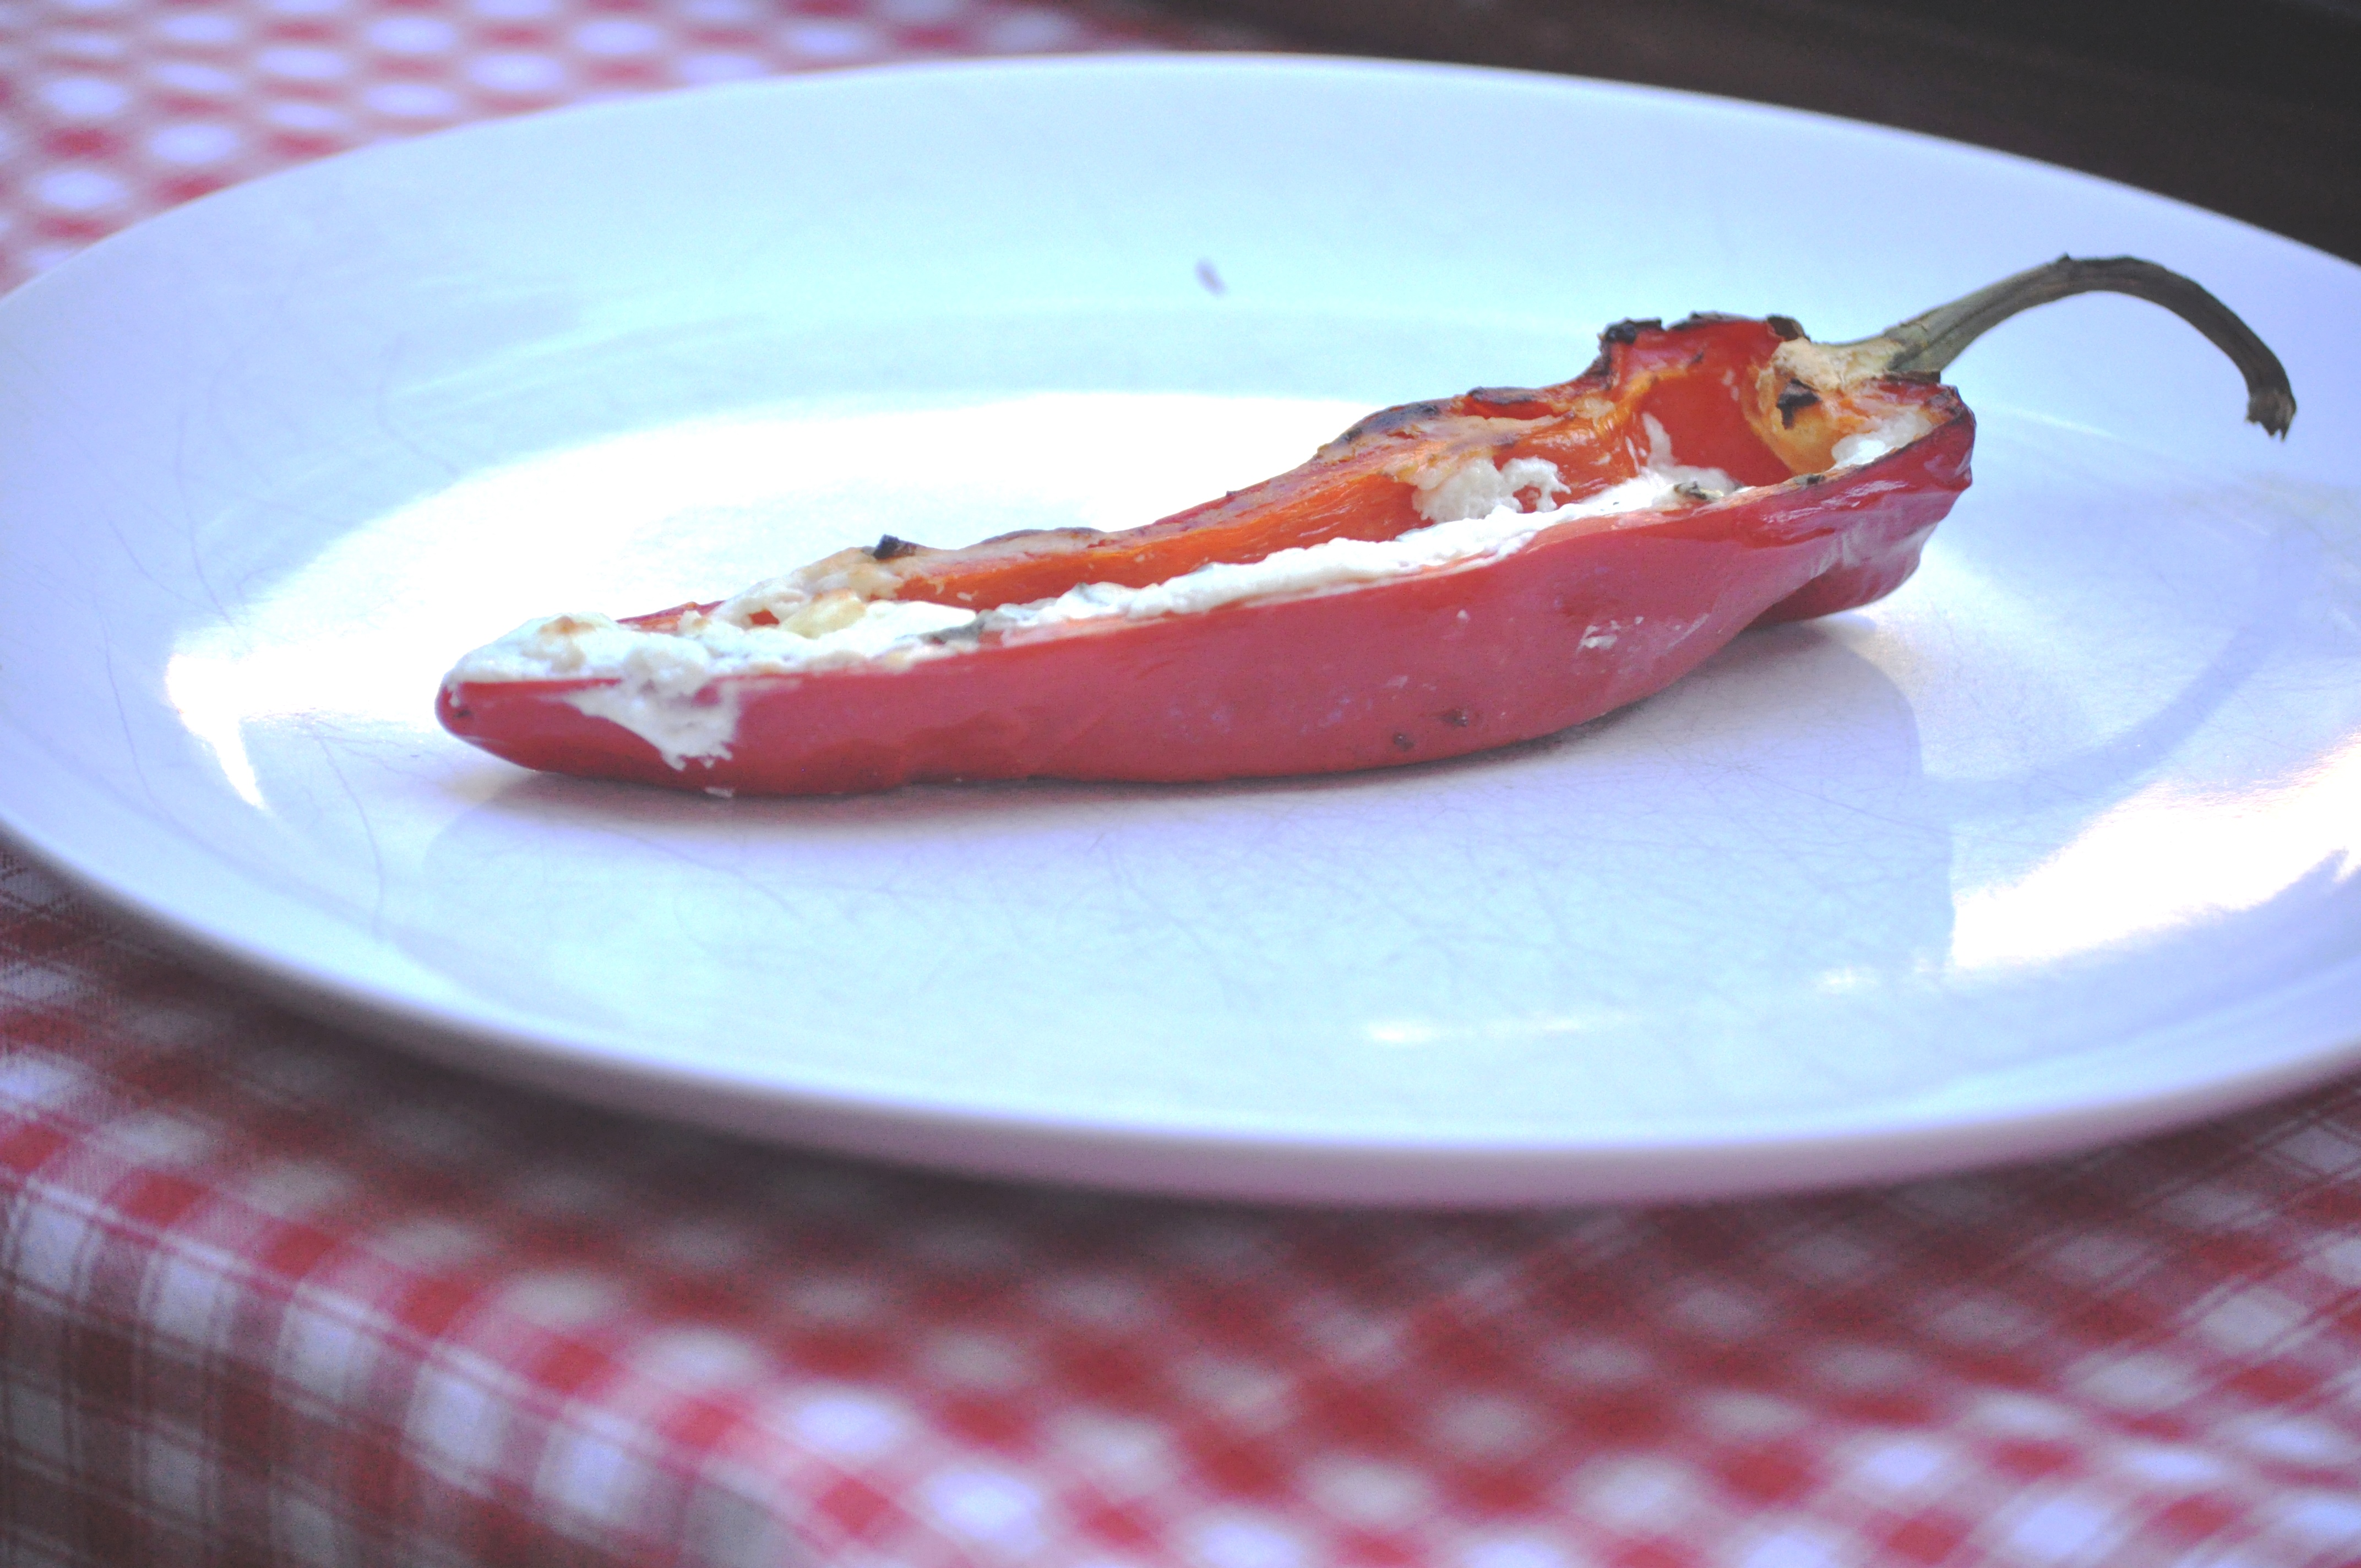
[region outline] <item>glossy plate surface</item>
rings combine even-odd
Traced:
[[[318,164],[198,203],[104,244],[0,304],[0,824],[31,850],[312,1008],[482,1070],[759,1135],[966,1168],[1177,1191],[1371,1201],[1517,1202],[1736,1192],[1887,1177],[2073,1146],[2228,1108],[2332,1073],[2361,1053],[2361,272],[2296,245],[2159,199],[2002,157],[1810,116],[1555,78],[1352,62],[1154,58],[889,70],[676,95],[478,127]],[[442,736],[430,700],[450,660],[533,614],[707,598],[881,531],[950,544],[1024,525],[1128,525],[1281,468],[1371,406],[1577,371],[1606,321],[1702,309],[1795,314],[1822,338],[1851,337],[2059,252],[2146,255],[2206,281],[2283,353],[2303,407],[2284,446],[2241,424],[2235,374],[2186,326],[2134,301],[2071,300],[2001,328],[1951,373],[1982,420],[1976,480],[1911,585],[1869,611],[1745,637],[1681,686],[1584,729],[1484,758],[1377,774],[1184,789],[1007,784],[827,801],[727,801],[522,774]]]

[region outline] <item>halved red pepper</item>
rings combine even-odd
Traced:
[[[2172,308],[2227,352],[2247,378],[2250,420],[2283,435],[2295,404],[2277,356],[2197,284],[2144,260],[2059,258],[1854,344],[1816,345],[1788,318],[1623,322],[1605,332],[1599,359],[1576,378],[1543,389],[1488,389],[1371,414],[1294,471],[1126,532],[1039,530],[942,550],[887,539],[823,559],[755,595],[632,619],[555,617],[463,661],[441,688],[437,715],[454,734],[528,768],[719,791],[817,795],[889,788],[906,782],[1028,777],[1175,782],[1343,771],[1436,760],[1548,734],[1662,690],[1752,625],[1825,615],[1885,596],[1914,571],[1925,539],[1969,483],[1973,418],[1936,374],[1982,331],[2028,306],[2094,289],[2131,293]],[[881,652],[795,663],[831,630],[884,612],[924,627]],[[1333,574],[1342,540],[1443,553]],[[1488,502],[1492,542],[1455,556],[1435,521],[1459,523]],[[789,647],[786,662],[713,657],[713,639]],[[1637,486],[1655,488],[1652,506],[1599,511]],[[1258,562],[1265,578],[1221,572]]]

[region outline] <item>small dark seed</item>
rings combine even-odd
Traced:
[[[1414,749],[1415,741],[1409,734],[1398,731],[1391,736],[1392,743],[1398,751],[1407,751]]]
[[[1445,712],[1440,716],[1445,722],[1455,727],[1466,728],[1472,722],[1472,714],[1466,708],[1454,708]]]
[[[870,549],[873,558],[880,562],[889,561],[918,551],[923,547],[888,533],[882,535],[878,543]]]
[[[1601,334],[1602,342],[1627,345],[1633,343],[1644,332],[1659,332],[1663,330],[1661,319],[1657,318],[1628,319],[1610,324]]]
[[[1799,379],[1791,378],[1775,400],[1775,406],[1782,418],[1783,427],[1792,429],[1797,413],[1805,409],[1817,405],[1821,400],[1816,391]]]

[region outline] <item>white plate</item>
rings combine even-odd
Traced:
[[[0,305],[0,822],[35,851],[316,1009],[483,1070],[763,1135],[980,1170],[1202,1193],[1384,1201],[1500,1202],[1724,1193],[1903,1175],[2081,1145],[2235,1106],[2338,1070],[2361,1033],[2361,273],[2300,246],[2156,198],[1995,155],[1795,114],[1540,76],[1330,61],[1150,58],[895,70],[691,93],[498,124],[331,160],[197,203],[103,245]],[[450,659],[533,613],[645,609],[725,590],[881,530],[950,543],[1018,525],[1137,521],[1289,464],[1366,407],[1578,370],[1604,321],[1703,308],[1795,313],[1823,337],[1853,336],[2059,251],[2145,254],[2206,280],[2283,352],[2304,407],[2284,447],[2242,424],[2235,375],[2188,328],[2136,302],[2074,300],[2003,327],[1954,371],[1983,421],[1978,477],[1913,584],[1868,612],[1748,637],[1672,692],[1573,734],[1455,765],[1222,788],[926,787],[871,799],[730,802],[525,775],[445,738],[429,702]]]

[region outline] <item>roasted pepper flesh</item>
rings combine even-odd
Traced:
[[[1914,569],[1925,539],[1968,483],[1973,419],[1934,373],[1979,332],[2029,302],[2100,287],[2160,299],[2229,348],[2248,376],[2251,418],[2282,433],[2294,407],[2275,358],[2209,294],[2148,263],[2052,263],[1855,345],[1815,345],[1784,317],[1622,323],[1604,334],[1598,361],[1575,378],[1541,389],[1486,389],[1371,414],[1290,473],[1130,532],[1031,531],[950,550],[887,539],[814,562],[760,599],[679,607],[592,630],[686,660],[687,675],[564,671],[568,617],[520,630],[559,648],[551,678],[522,678],[480,652],[445,681],[437,709],[453,732],[526,767],[724,791],[829,794],[931,780],[1038,776],[1180,781],[1362,769],[1448,757],[1553,732],[1663,689],[1751,624],[1828,614],[1891,593]],[[1207,574],[1346,541],[1412,543],[1468,513],[1445,487],[1466,481],[1512,542],[1363,576],[1172,607],[1068,618],[1051,612],[1080,596],[1187,587]],[[941,628],[876,652],[808,667],[726,669],[700,681],[688,638],[716,627],[787,643],[859,622],[881,607],[918,608]],[[1652,483],[1653,500],[1620,509],[1615,499]]]
[[[1594,494],[1641,471],[1653,450],[1646,420],[1674,432],[1684,465],[1721,469],[1742,486],[1766,485],[1826,467],[1836,422],[1825,410],[1796,430],[1794,401],[1783,415],[1766,368],[1784,339],[1778,328],[1759,321],[1697,317],[1668,331],[1657,323],[1625,323],[1610,332],[1598,363],[1577,378],[1543,389],[1483,389],[1446,400],[1385,410],[1361,422],[1293,471],[1141,527],[1111,534],[1081,530],[1033,531],[954,550],[914,549],[878,564],[874,548],[836,558],[882,595],[983,609],[1051,598],[1085,582],[1146,587],[1215,563],[1249,563],[1338,537],[1383,542],[1429,524],[1417,507],[1417,479],[1472,460],[1543,459],[1556,466],[1566,499]],[[1871,415],[1892,411],[1889,398]]]

